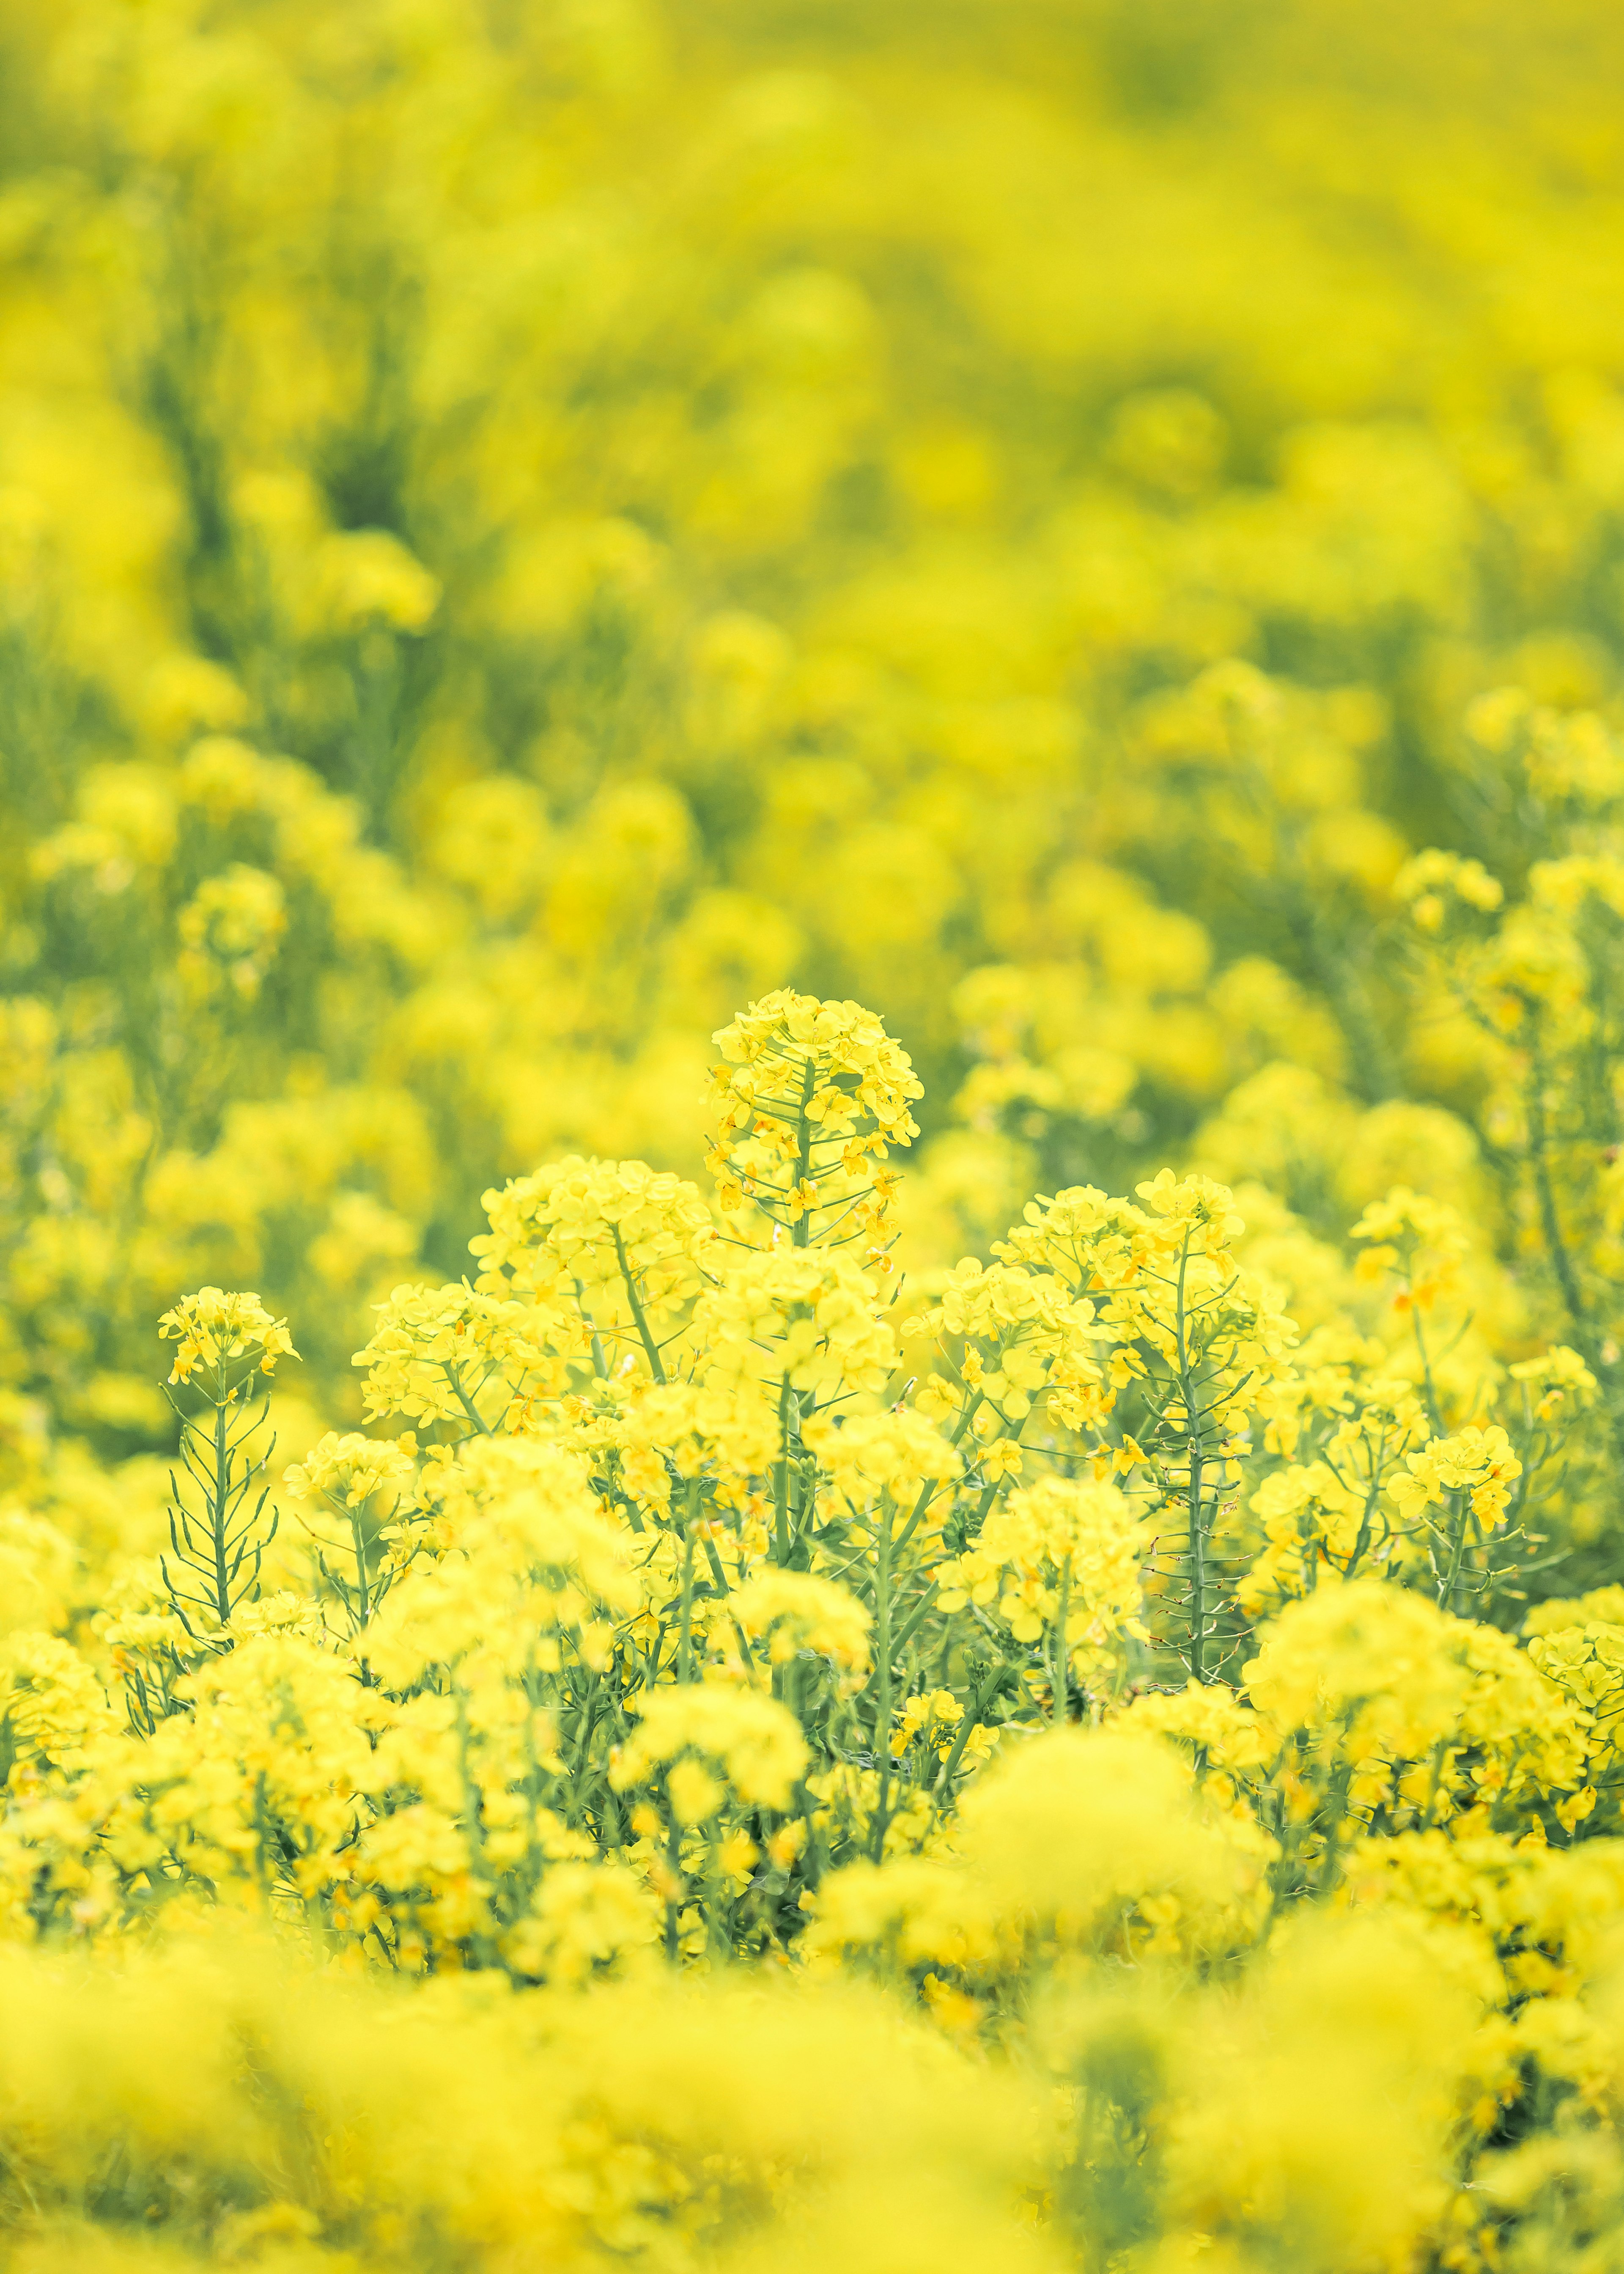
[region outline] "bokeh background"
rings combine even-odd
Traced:
[[[1542,844],[1473,699],[1513,681],[1551,712],[1616,713],[1624,617],[1624,18],[1599,0],[4,0],[0,57],[0,1449],[20,1462],[47,1440],[117,1460],[165,1442],[152,1317],[199,1283],[254,1286],[293,1321],[312,1412],[350,1421],[367,1304],[401,1278],[460,1276],[488,1184],[573,1149],[699,1171],[708,1036],[745,999],[786,982],[882,1011],[927,1082],[906,1251],[914,1272],[988,1246],[1035,1185],[1125,1185],[1166,1161],[1260,1183],[1326,1241],[1395,1180],[1417,1183],[1492,1224],[1501,1193],[1481,1035],[1429,988],[1390,900],[1406,855],[1436,843],[1485,860],[1513,891]]]

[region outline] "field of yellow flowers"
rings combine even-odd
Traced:
[[[0,2268],[42,2274],[1624,2274],[1624,16],[1592,0],[0,0]]]

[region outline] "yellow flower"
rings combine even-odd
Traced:
[[[727,1609],[747,1636],[766,1638],[770,1664],[782,1666],[803,1649],[828,1657],[845,1668],[860,1670],[867,1667],[872,1620],[868,1609],[843,1585],[814,1574],[762,1569],[728,1596]]]
[[[223,975],[240,995],[250,999],[257,995],[288,924],[283,887],[274,875],[236,862],[221,875],[206,880],[178,915],[177,927],[184,950],[177,967],[183,977],[206,993],[218,975]]]
[[[185,1382],[199,1367],[212,1367],[222,1382],[229,1367],[244,1359],[258,1359],[258,1371],[269,1375],[280,1356],[297,1357],[285,1321],[274,1318],[253,1292],[229,1292],[206,1286],[173,1306],[159,1320],[159,1335],[177,1344],[169,1380]]]
[[[1390,1488],[1395,1503],[1404,1518],[1414,1518],[1453,1492],[1468,1492],[1472,1513],[1487,1530],[1499,1523],[1505,1512],[1512,1486],[1523,1469],[1503,1428],[1494,1425],[1486,1430],[1472,1427],[1448,1437],[1439,1438],[1406,1457],[1407,1474],[1395,1476]]]
[[[922,1092],[908,1058],[874,1014],[853,1002],[831,1002],[778,990],[759,999],[713,1037],[726,1063],[712,1071],[712,1096],[721,1112],[707,1161],[720,1182],[726,1209],[746,1196],[772,1222],[816,1231],[822,1240],[866,1240],[871,1256],[883,1252],[895,1179],[868,1167],[892,1145],[908,1146],[919,1133],[909,1106]]]
[[[618,1752],[610,1780],[621,1791],[648,1782],[658,1769],[670,1768],[672,1797],[680,1821],[696,1822],[719,1806],[723,1788],[717,1775],[745,1803],[786,1809],[809,1757],[795,1716],[774,1699],[722,1683],[707,1683],[658,1690],[635,1703],[636,1725]]]

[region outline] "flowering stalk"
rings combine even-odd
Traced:
[[[1212,1678],[1214,1665],[1209,1648],[1218,1640],[1221,1624],[1221,1573],[1214,1560],[1213,1540],[1221,1503],[1230,1484],[1230,1465],[1214,1390],[1226,1387],[1210,1330],[1202,1332],[1229,1286],[1205,1298],[1194,1296],[1191,1284],[1192,1237],[1187,1229],[1179,1250],[1173,1283],[1170,1346],[1166,1354],[1167,1382],[1152,1440],[1168,1485],[1183,1511],[1184,1546],[1173,1557],[1173,1570],[1183,1581],[1180,1630],[1171,1638],[1193,1682],[1202,1683]]]
[[[177,1569],[164,1557],[160,1563],[174,1611],[193,1639],[201,1638],[192,1619],[224,1632],[241,1602],[257,1598],[263,1551],[275,1534],[279,1517],[273,1509],[268,1528],[262,1524],[268,1487],[244,1513],[252,1485],[267,1468],[274,1439],[258,1455],[247,1449],[268,1413],[268,1393],[251,1397],[248,1386],[255,1374],[270,1375],[280,1355],[295,1355],[283,1322],[274,1320],[252,1294],[226,1295],[207,1287],[165,1315],[159,1331],[179,1344],[169,1377],[170,1402],[181,1420],[180,1474],[170,1472],[169,1539]],[[199,1412],[189,1412],[173,1393],[173,1385],[195,1383],[205,1401]]]

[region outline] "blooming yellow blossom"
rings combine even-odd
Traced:
[[[278,1358],[296,1355],[285,1320],[274,1319],[253,1292],[229,1293],[207,1286],[166,1312],[159,1321],[159,1335],[177,1343],[169,1381],[186,1382],[199,1367],[212,1367],[222,1379],[227,1368],[245,1359],[256,1359],[259,1373],[273,1374]]]

